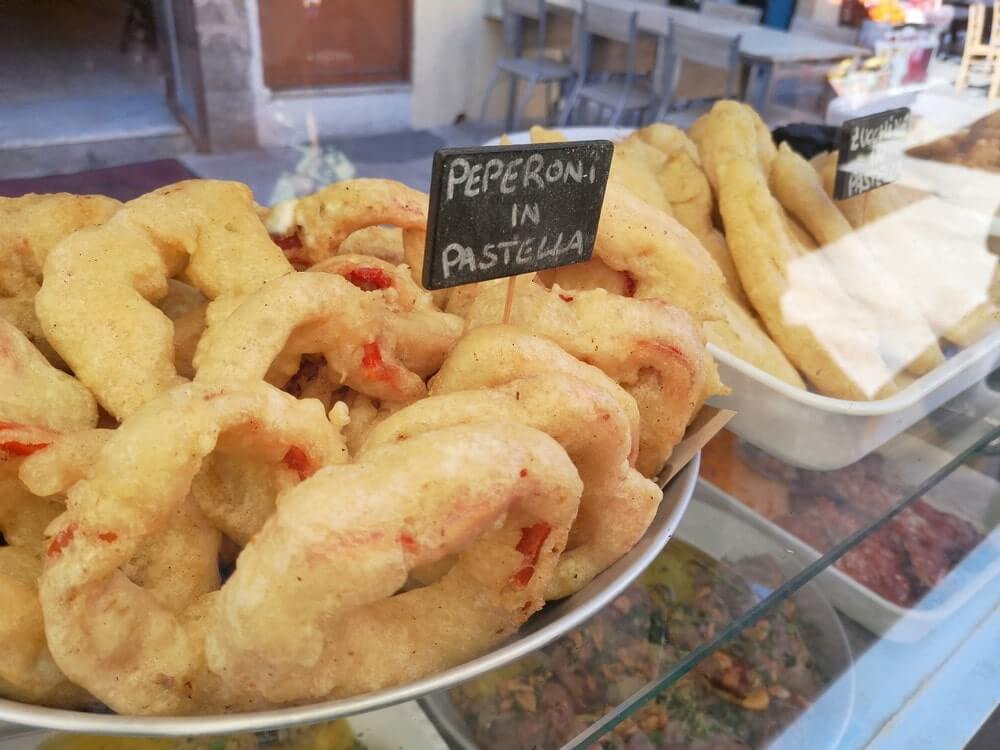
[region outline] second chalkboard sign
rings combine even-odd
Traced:
[[[613,152],[611,141],[587,141],[531,145],[440,149],[434,157],[422,285],[428,289],[439,289],[587,261],[592,254]]]
[[[910,109],[899,108],[845,121],[840,129],[838,163],[833,197],[838,200],[844,200],[893,182],[899,178],[901,154],[910,125]]]

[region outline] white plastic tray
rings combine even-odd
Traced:
[[[969,600],[988,582],[1000,574],[1000,490],[1000,483],[967,467],[959,467],[938,487],[923,496],[923,500],[936,509],[965,520],[987,536],[984,541],[950,572],[938,585],[913,607],[903,607],[888,600],[859,583],[836,567],[829,567],[815,578],[815,582],[838,610],[880,637],[902,642],[911,642],[919,639]],[[799,569],[818,559],[820,552],[703,479],[698,486],[698,498],[736,516],[786,550],[786,554]],[[940,457],[933,456],[936,449],[913,438],[913,442],[925,446],[924,458],[935,465],[940,465]]]
[[[795,388],[711,344],[709,348],[718,361],[721,379],[733,390],[731,396],[713,398],[710,404],[738,412],[726,427],[742,438],[789,464],[810,470],[834,470],[856,462],[986,376],[1000,365],[1000,332],[999,328],[888,399],[864,402],[835,399]]]

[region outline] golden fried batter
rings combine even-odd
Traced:
[[[635,136],[658,149],[667,157],[657,173],[659,183],[669,203],[675,218],[698,238],[717,264],[725,277],[728,289],[739,303],[749,309],[749,303],[746,297],[724,236],[713,224],[714,200],[711,187],[702,169],[697,148],[684,132],[673,126],[657,122],[638,131]]]
[[[115,199],[94,195],[77,196],[65,193],[52,194],[30,194],[16,198],[0,198],[0,318],[11,323],[25,334],[53,364],[62,365],[62,360],[49,344],[35,314],[34,299],[41,285],[43,265],[50,250],[61,240],[78,229],[104,223],[121,205]]]
[[[815,388],[826,395],[853,400],[870,399],[891,382],[892,377],[877,351],[877,331],[874,320],[840,288],[830,269],[814,254],[804,255],[789,236],[780,207],[770,193],[758,164],[740,156],[718,162],[720,181],[720,206],[732,252],[747,294],[775,341]]]
[[[791,215],[805,226],[820,245],[824,256],[833,268],[841,284],[849,294],[875,317],[879,331],[879,349],[893,373],[906,368],[918,375],[926,373],[945,360],[929,326],[914,303],[892,277],[870,258],[853,233],[852,227],[823,188],[817,175],[808,162],[783,143],[773,164],[769,182],[774,195]]]

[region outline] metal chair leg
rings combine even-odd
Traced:
[[[518,104],[513,124],[510,129],[517,129],[523,118],[528,105],[539,82],[537,77],[532,76],[525,79],[526,89]]]
[[[514,126],[513,123],[519,81],[517,75],[510,74],[510,83],[505,120],[505,128],[507,132],[511,132]]]
[[[574,86],[568,98],[564,103],[562,112],[559,119],[559,126],[564,127],[568,125],[571,117],[578,102],[583,83],[582,76]]]
[[[614,126],[618,126],[625,111],[625,102],[622,100],[613,110],[609,121],[609,125]]]
[[[668,57],[664,65],[663,78],[663,85],[664,89],[663,98],[655,116],[657,121],[664,121],[671,110],[674,102],[674,96],[677,79],[677,73],[674,58]]]
[[[501,70],[496,66],[490,80],[487,85],[481,107],[480,120],[485,122],[487,115],[488,107],[493,91],[499,80]]]

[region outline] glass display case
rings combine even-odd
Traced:
[[[546,0],[447,3],[436,0],[62,0],[44,8],[23,0],[4,6],[0,67],[0,750],[92,750],[192,748],[731,749],[984,748],[1000,746],[1000,33],[996,3],[766,3]],[[443,290],[422,288],[433,159],[443,147],[516,147],[604,139],[616,144],[589,261]],[[479,212],[507,211],[500,170],[492,196],[487,169]],[[565,583],[556,571],[580,549],[598,559]]]

